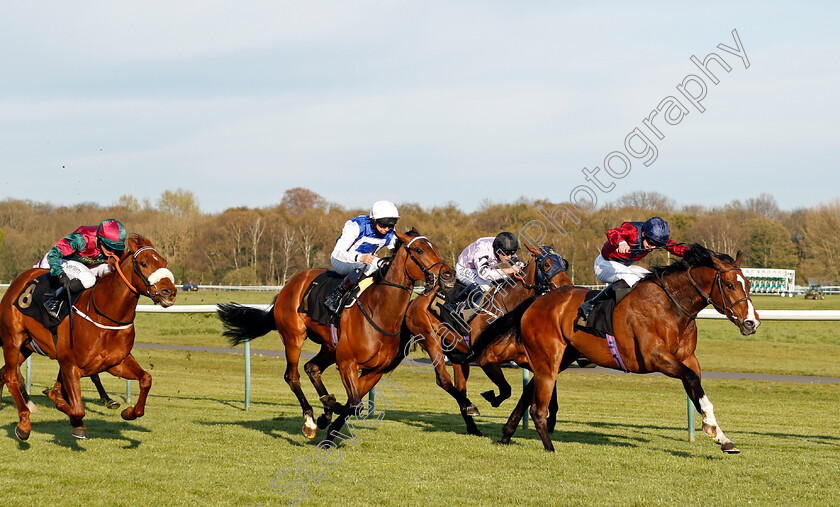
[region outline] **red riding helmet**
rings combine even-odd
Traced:
[[[97,238],[103,245],[112,250],[121,252],[125,250],[126,242],[126,231],[123,225],[118,221],[114,219],[109,219],[104,221],[98,226],[96,234]]]

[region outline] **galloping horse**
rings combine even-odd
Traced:
[[[701,369],[695,354],[697,339],[696,316],[709,304],[735,324],[743,335],[754,334],[760,322],[749,296],[749,282],[739,268],[742,258],[740,251],[734,261],[730,256],[713,252],[694,243],[683,259],[665,267],[655,268],[616,306],[614,314],[614,334],[604,339],[576,328],[577,311],[588,291],[580,287],[561,287],[539,298],[528,299],[512,312],[488,326],[479,338],[477,346],[491,345],[498,340],[514,340],[521,342],[526,352],[520,362],[536,374],[503,429],[502,444],[508,444],[527,405],[531,403],[531,414],[546,451],[554,451],[546,426],[546,408],[558,374],[576,360],[579,352],[598,365],[635,373],[659,372],[681,380],[690,399],[703,417],[703,430],[728,453],[740,452],[734,443],[726,437],[716,420],[712,406],[701,385]],[[477,360],[480,366],[485,359],[483,351]]]
[[[316,434],[316,427],[323,429],[331,422],[333,410],[340,414],[330,428],[327,439],[332,439],[334,434],[384,373],[396,367],[401,359],[400,331],[415,281],[425,280],[428,291],[436,283],[454,284],[454,269],[444,263],[435,245],[413,229],[406,234],[396,233],[398,239],[393,256],[377,274],[374,283],[359,295],[355,304],[341,312],[338,345],[333,342],[330,327],[322,325],[299,310],[308,288],[315,278],[327,270],[321,269],[308,269],[292,277],[276,297],[272,308],[266,311],[235,304],[219,305],[218,315],[227,329],[224,333],[234,345],[256,338],[276,329],[280,334],[284,344],[287,365],[284,377],[301,405],[305,420],[302,433],[311,440]],[[307,337],[321,346],[320,351],[304,367],[324,406],[324,414],[315,422],[313,410],[301,389],[298,367],[302,345]],[[338,405],[323,384],[321,377],[323,371],[331,364],[337,364],[348,398],[347,406]]]
[[[135,406],[126,408],[121,414],[124,420],[132,420],[143,415],[147,396],[151,385],[151,375],[142,369],[131,353],[135,336],[134,321],[139,295],[147,296],[164,307],[173,305],[177,292],[172,274],[166,267],[167,262],[154,248],[149,240],[138,235],[129,237],[127,248],[121,258],[112,257],[109,261],[116,272],[102,277],[92,288],[85,291],[76,302],[73,309],[78,314],[71,331],[69,318],[58,325],[55,344],[49,331],[34,319],[23,314],[13,303],[25,301],[30,295],[29,283],[48,271],[43,269],[30,269],[14,279],[0,303],[0,338],[6,363],[0,371],[0,384],[7,384],[17,406],[20,420],[14,431],[19,440],[26,440],[31,433],[30,412],[21,394],[19,359],[38,349],[60,364],[60,381],[47,393],[58,409],[69,416],[74,437],[88,438],[83,421],[85,413],[81,398],[79,381],[81,376],[88,376],[105,371],[122,378],[139,381],[141,391]]]
[[[552,247],[544,246],[540,250],[526,245],[533,258],[524,269],[522,274],[509,279],[507,283],[499,284],[470,323],[470,334],[468,342],[450,327],[439,320],[429,309],[434,293],[419,296],[411,302],[406,313],[404,332],[420,339],[416,342],[429,354],[435,369],[437,384],[454,398],[458,404],[469,434],[482,435],[472,418],[480,413],[466,395],[466,383],[469,376],[469,363],[458,364],[455,356],[452,364],[455,380],[454,385],[446,369],[444,355],[454,350],[463,355],[469,352],[469,345],[489,323],[515,307],[525,299],[536,294],[542,294],[558,286],[571,285],[571,281],[566,272],[568,264]],[[515,358],[517,354],[514,350],[498,350],[494,361],[489,361],[481,368],[498,387],[501,394],[495,396],[492,390],[481,393],[495,408],[511,396],[511,387],[505,378],[499,365]]]

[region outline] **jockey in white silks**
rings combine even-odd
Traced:
[[[361,279],[372,274],[380,268],[383,260],[374,255],[382,248],[393,250],[396,244],[396,238],[394,227],[399,219],[399,214],[395,205],[389,201],[382,200],[374,203],[369,214],[355,217],[346,222],[331,254],[331,265],[338,274],[346,275],[344,280],[333,292],[324,304],[334,314],[338,312],[341,300],[350,288],[357,284]]]

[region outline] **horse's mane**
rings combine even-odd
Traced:
[[[690,245],[684,257],[676,261],[669,265],[652,268],[652,272],[644,277],[645,280],[651,278],[658,279],[667,275],[687,271],[691,268],[696,267],[706,267],[715,268],[714,259],[734,265],[735,261],[732,257],[726,254],[715,252],[697,243]]]
[[[385,257],[386,261],[382,267],[374,273],[375,281],[378,281],[384,278],[387,273],[395,254],[386,258]],[[418,232],[415,227],[413,227],[408,231],[405,234],[409,236],[414,237],[420,236],[419,230]],[[397,237],[395,242],[394,251],[398,252],[400,248],[405,243]]]
[[[141,235],[137,233],[132,233],[128,239],[126,243],[126,249],[123,254],[121,260],[127,256],[133,254],[137,250],[145,246],[153,246],[150,240]]]

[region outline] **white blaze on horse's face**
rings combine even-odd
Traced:
[[[148,277],[148,281],[150,285],[156,285],[160,281],[164,279],[168,279],[174,284],[174,275],[169,269],[165,268],[159,268]]]
[[[753,329],[758,329],[760,322],[756,314],[747,290],[746,283],[745,279],[743,278],[741,274],[737,274],[736,278],[741,285],[744,292],[747,297],[746,302],[748,306],[748,312],[744,322],[751,322],[753,326]]]

